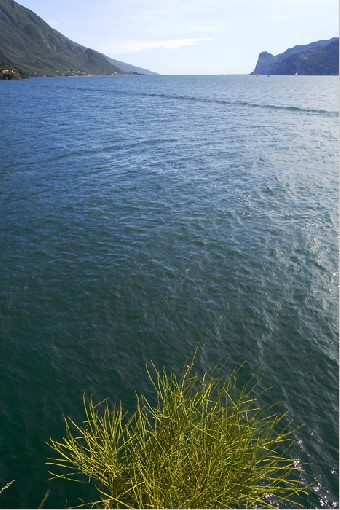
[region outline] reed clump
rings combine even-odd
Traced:
[[[62,441],[50,440],[49,444],[58,456],[48,461],[53,467],[50,474],[55,478],[89,482],[95,485],[99,499],[83,506],[107,508],[270,508],[280,506],[283,501],[296,505],[296,497],[307,489],[300,484],[301,469],[298,462],[287,455],[287,450],[293,440],[292,432],[288,430],[285,415],[277,415],[272,407],[264,409],[258,404],[256,385],[249,385],[237,390],[237,370],[226,378],[220,377],[216,369],[207,371],[201,379],[195,371],[193,360],[178,378],[174,372],[160,371],[152,364],[147,373],[155,391],[155,406],[145,396],[137,396],[136,412],[129,416],[123,410],[122,405],[111,408],[107,401],[96,404],[84,397],[85,421],[80,425],[66,418],[66,434]]]

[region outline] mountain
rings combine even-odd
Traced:
[[[258,60],[255,69],[251,74],[293,75],[297,73],[303,75],[339,75],[339,38],[335,37],[329,40],[322,40],[305,45],[298,45],[291,48],[282,53],[275,56],[265,51],[259,54]]]
[[[124,62],[113,59],[109,57],[106,57],[110,63],[116,66],[124,72],[129,73],[145,74],[150,75],[157,75],[158,73],[145,69],[128,64]]]
[[[80,45],[70,40],[51,27],[37,15],[30,10],[22,6],[13,0],[0,0],[0,61],[10,66],[15,67],[32,76],[85,75],[92,74],[97,75],[130,74],[132,72],[123,70],[112,62],[104,55],[92,49]]]
[[[52,28],[38,16],[28,9],[20,5],[13,0],[0,0],[0,60],[17,67],[31,75],[46,75],[50,76],[57,75],[86,74],[106,74],[121,73],[120,69],[109,63],[105,56],[91,49],[83,49]]]

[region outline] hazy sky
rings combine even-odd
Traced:
[[[259,52],[266,50],[274,54],[280,53],[292,46],[330,38],[338,35],[338,0],[17,0],[20,4],[32,10],[53,27],[72,40],[119,60],[164,74],[235,74],[251,72],[255,66]]]

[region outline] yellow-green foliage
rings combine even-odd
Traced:
[[[50,445],[59,456],[48,461],[54,468],[50,475],[60,478],[93,483],[98,491],[100,499],[90,505],[111,508],[235,508],[274,507],[282,501],[294,502],[294,496],[307,490],[300,485],[300,471],[296,462],[285,454],[292,440],[291,434],[283,424],[284,416],[277,416],[271,407],[264,410],[259,407],[255,394],[255,387],[244,387],[237,392],[235,371],[226,379],[216,376],[216,370],[207,372],[201,380],[195,372],[193,361],[178,379],[174,372],[159,372],[154,365],[147,371],[155,391],[157,404],[153,405],[143,396],[137,398],[137,409],[131,417],[124,413],[122,406],[110,408],[106,401],[96,405],[84,398],[86,418],[81,426],[66,418],[66,437],[61,441],[50,440]]]
[[[9,482],[4,486],[5,487],[0,488],[0,494],[5,490],[9,488],[14,482],[14,480],[13,480]]]

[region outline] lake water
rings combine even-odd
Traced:
[[[121,77],[43,78],[14,82],[0,82],[1,135],[0,140],[0,355],[0,487],[13,478],[17,482],[0,496],[1,508],[37,508],[48,488],[52,489],[45,507],[56,508],[79,504],[78,498],[86,496],[86,487],[48,480],[46,458],[52,454],[45,441],[63,437],[63,414],[81,422],[83,391],[98,400],[108,396],[113,403],[122,400],[127,409],[133,409],[135,392],[150,392],[144,365],[152,360],[159,366],[180,370],[199,345],[198,370],[227,357],[230,369],[244,362],[242,381],[257,373],[263,387],[271,386],[266,403],[279,401],[282,412],[288,411],[295,425],[306,424],[295,433],[294,455],[304,465],[306,482],[314,485],[312,493],[299,501],[306,508],[338,508],[338,81],[337,77],[230,76],[208,77],[125,76]]]

